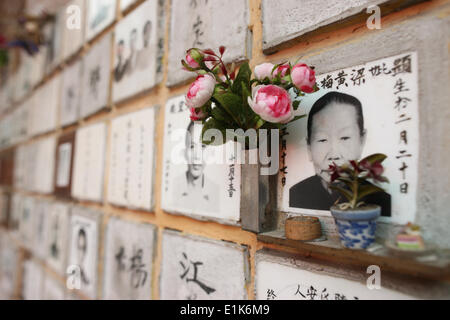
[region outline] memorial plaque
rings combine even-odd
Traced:
[[[58,203],[53,203],[49,209],[47,226],[48,234],[46,241],[46,255],[47,259],[46,262],[50,268],[51,268],[56,272],[62,275],[66,274],[66,266],[68,254],[68,250],[70,214],[70,207],[67,203],[57,202]]]
[[[35,209],[36,199],[32,197],[27,196],[22,198],[23,204],[22,204],[20,213],[19,230],[20,240],[25,247],[31,251],[32,251],[34,243],[33,244],[34,236],[34,225],[33,212]]]
[[[47,200],[40,199],[36,199],[34,205],[34,209],[32,213],[33,225],[33,238],[32,247],[34,256],[44,261],[47,255],[47,248],[46,246],[48,234],[48,221],[50,210],[52,204]]]
[[[167,85],[172,86],[188,79],[194,75],[188,72],[182,71],[180,61],[185,58],[186,50],[193,47],[203,49],[210,48],[217,51],[220,46],[226,46],[225,63],[228,63],[232,61],[243,60],[250,55],[250,48],[247,43],[252,40],[248,31],[249,19],[248,1],[237,0],[221,1],[195,0],[197,1],[174,0],[171,4],[171,12],[170,35],[168,66],[169,68]]]
[[[152,286],[152,271],[155,242],[156,235],[154,226],[143,223],[128,222],[117,218],[111,218],[108,223],[106,237],[105,249],[104,282],[103,299],[112,300],[147,300],[151,298]]]
[[[64,60],[74,54],[80,49],[83,44],[85,28],[85,26],[83,22],[85,18],[85,12],[86,0],[71,0],[63,7],[62,12],[64,18],[62,22],[63,34],[62,55]]]
[[[122,11],[127,9],[132,5],[138,1],[136,0],[120,0],[120,8]]]
[[[26,160],[27,162],[27,167],[26,171],[31,180],[26,184],[27,190],[47,194],[53,193],[54,187],[54,172],[55,160],[56,138],[55,136],[50,136],[33,143],[28,151]]]
[[[151,88],[156,84],[156,76],[158,64],[158,58],[159,48],[163,42],[163,38],[159,38],[161,33],[159,20],[163,18],[164,13],[163,6],[160,6],[159,1],[146,1],[137,8],[118,23],[115,29],[114,65],[113,78],[113,101],[119,101],[138,93]],[[160,68],[159,73],[163,72]]]
[[[71,189],[72,197],[84,200],[97,201],[101,201],[103,197],[104,162],[106,138],[106,126],[104,122],[77,129],[75,140],[74,169],[73,167],[73,181]]]
[[[75,284],[84,295],[92,299],[97,298],[98,270],[99,246],[100,220],[100,213],[89,209],[74,206],[70,220],[70,252],[67,271],[69,282]]]
[[[98,0],[94,1],[87,1],[86,38],[89,41],[103,30],[115,20],[116,14],[116,0]]]
[[[44,271],[43,267],[39,263],[34,260],[27,260],[24,264],[24,268],[23,289],[22,293],[24,300],[42,300],[43,286],[44,275]]]
[[[202,219],[210,219],[229,224],[237,224],[240,218],[240,166],[235,164],[233,154],[234,144],[230,142],[223,146],[206,146],[201,143],[200,136],[202,125],[191,121],[189,117],[189,111],[184,101],[184,97],[180,96],[169,100],[166,105],[164,139],[162,197],[162,208],[171,213],[183,214]]]
[[[64,300],[65,296],[65,293],[64,288],[61,282],[51,276],[51,275],[47,274],[44,278],[43,291],[42,295],[43,299],[48,301],[51,300]]]
[[[75,123],[79,119],[80,113],[81,89],[80,83],[82,80],[82,61],[78,60],[73,64],[69,66],[63,71],[62,80],[61,105],[60,103],[60,126],[66,126]]]
[[[35,91],[28,102],[30,103],[29,118],[29,134],[32,136],[45,133],[54,130],[57,124],[57,117],[60,89],[60,75],[58,74]]]
[[[88,53],[84,56],[83,61],[82,92],[82,96],[80,108],[80,114],[81,118],[91,115],[108,106],[110,78],[111,73],[110,71],[111,33],[102,37],[102,39],[95,43]],[[98,3],[95,1],[91,1],[88,3]]]
[[[416,210],[419,138],[418,125],[418,72],[417,55],[414,51],[317,76],[317,82],[321,90],[303,97],[300,107],[309,116],[289,124],[281,136],[283,149],[280,167],[284,169],[280,175],[281,197],[280,210],[295,213],[319,215],[330,215],[329,209],[338,198],[338,193],[327,190],[330,176],[327,170],[332,163],[341,164],[350,160],[358,160],[372,153],[384,153],[388,158],[382,163],[385,167],[384,175],[391,181],[380,185],[386,192],[372,195],[367,203],[380,205],[382,209],[381,221],[388,221],[399,223],[414,221]]]
[[[160,281],[161,299],[166,300],[170,299],[177,300],[204,300],[208,299],[217,300],[239,300],[247,298],[246,281],[248,274],[248,257],[247,248],[225,242],[209,240],[202,238],[184,235],[171,231],[165,231],[163,236],[162,251],[162,263]]]
[[[151,210],[153,201],[153,180],[155,144],[154,145],[155,118],[156,108],[153,107],[120,116],[112,120],[111,129],[111,148],[109,166],[109,170],[108,201],[116,205],[147,210]]]
[[[330,270],[323,266],[304,263],[288,257],[280,258],[267,254],[258,253],[256,265],[256,284],[255,289],[256,295],[256,299],[261,300],[374,300],[397,299],[401,300],[414,298],[399,292],[382,287],[376,289],[367,285],[365,281],[357,281],[338,276],[347,273],[342,270]],[[372,273],[364,275],[367,279]],[[311,270],[302,269],[302,266],[309,269]],[[360,280],[367,280],[364,277]]]
[[[70,197],[71,193],[72,171],[73,167],[74,151],[75,136],[75,132],[71,132],[61,137],[58,140],[56,152],[55,185],[55,194],[62,197]]]

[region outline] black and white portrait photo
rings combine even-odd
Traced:
[[[131,14],[125,18],[116,26],[115,31],[114,69],[113,74],[114,79],[113,86],[113,97],[114,101],[119,101],[154,86],[156,82],[156,66],[158,50],[158,1],[147,1],[142,4]]]
[[[96,298],[97,282],[98,245],[99,231],[99,214],[91,210],[77,207],[72,210],[70,226],[71,230],[70,237],[70,255],[68,264],[71,273],[69,275],[74,282],[80,285],[80,291],[84,294],[91,298]]]
[[[202,122],[193,122],[189,116],[189,111],[184,101],[184,95],[169,100],[166,106],[164,142],[164,156],[162,202],[163,209],[170,213],[183,214],[196,217],[200,219],[210,219],[230,224],[235,224],[239,221],[240,189],[240,167],[230,160],[230,163],[215,161],[215,157],[223,150],[223,146],[207,146],[201,142]]]
[[[341,165],[352,160],[359,160],[370,154],[377,153],[387,154],[387,158],[383,164],[385,168],[384,174],[391,182],[378,184],[386,191],[368,196],[363,201],[368,204],[376,204],[382,208],[381,219],[401,223],[406,223],[414,218],[416,206],[418,136],[417,83],[416,53],[412,52],[324,74],[317,76],[318,92],[302,97],[300,108],[307,116],[288,125],[286,131],[281,134],[283,150],[280,159],[282,171],[279,176],[282,191],[280,209],[288,212],[305,214],[328,215],[330,207],[337,203],[346,201],[335,191],[330,188],[331,177],[328,170],[331,164]]]
[[[330,165],[334,164],[341,165],[351,160],[360,159],[366,141],[366,130],[364,126],[364,117],[361,103],[355,96],[333,91],[325,94],[314,103],[309,113],[307,123],[307,141],[308,155],[314,166],[315,175],[299,182],[289,189],[289,206],[291,207],[321,210],[327,210],[339,200],[340,196],[338,192],[329,188],[331,177],[328,170]],[[391,207],[390,195],[384,192],[371,195],[364,200],[368,203],[380,205],[382,209],[382,216],[390,216]],[[303,197],[306,193],[309,197]]]
[[[220,200],[219,196],[220,192],[219,186],[205,175],[205,168],[206,166],[202,151],[206,149],[206,145],[202,144],[200,140],[200,136],[202,129],[202,124],[190,121],[186,131],[184,155],[187,162],[186,167],[186,171],[174,179],[175,183],[173,188],[176,204],[181,205],[188,203],[192,204],[193,208],[197,208],[201,210],[207,210],[214,211],[220,207]]]

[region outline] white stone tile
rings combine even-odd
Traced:
[[[163,154],[163,176],[161,201],[163,209],[171,213],[188,215],[200,219],[210,219],[229,224],[237,224],[240,218],[240,166],[232,163],[225,163],[224,159],[229,155],[233,144],[229,143],[225,146],[205,146],[200,143],[201,122],[190,126],[189,111],[184,102],[184,96],[178,96],[167,101],[165,111],[164,147]],[[192,165],[199,153],[203,163]],[[190,141],[186,138],[188,127],[192,133]]]
[[[223,45],[227,48],[224,57],[226,63],[245,59],[249,55],[247,51],[247,44],[249,17],[248,4],[247,0],[212,1],[204,0],[188,1],[182,0],[174,0],[171,4],[171,17],[170,28],[169,57],[168,62],[169,70],[167,85],[172,86],[193,77],[193,73],[182,70],[181,60],[185,58],[186,50],[195,47],[202,49],[210,48],[217,52],[219,47]]]
[[[80,115],[82,118],[91,115],[104,108],[107,107],[109,96],[110,75],[111,43],[111,34],[109,33],[103,37],[99,42],[95,43],[88,53],[83,57],[83,73],[81,85],[82,87],[82,95],[80,111]]]
[[[268,49],[321,27],[346,18],[365,10],[370,6],[377,5],[388,1],[386,0],[363,0],[341,1],[311,0],[283,0],[282,2],[275,0],[262,0],[262,7],[263,37],[263,49]]]
[[[155,227],[149,224],[126,221],[116,218],[111,218],[108,223],[105,240],[105,252],[103,299],[110,300],[147,300],[151,298],[153,261],[156,235],[155,231]]]
[[[191,299],[196,300],[216,300],[220,299],[227,300],[237,300],[246,299],[246,281],[248,273],[248,257],[246,248],[241,246],[224,242],[208,240],[203,238],[184,235],[171,231],[165,231],[163,236],[162,251],[162,263],[160,279],[160,297],[164,300],[172,299],[179,300]]]
[[[95,201],[101,201],[103,198],[103,188],[106,139],[106,127],[105,123],[101,122],[89,126],[78,129],[76,133],[73,175],[73,180],[71,192],[72,196],[79,199]]]
[[[108,193],[108,201],[116,205],[147,210],[151,210],[153,201],[153,182],[155,151],[155,139],[154,141],[156,107],[152,107],[120,116],[112,120],[111,129],[111,148],[109,164]]]

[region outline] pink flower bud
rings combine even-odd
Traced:
[[[282,78],[287,74],[290,68],[289,64],[283,64],[285,65],[281,65],[275,70],[274,71],[274,76],[275,76],[279,75],[281,79]]]
[[[186,57],[186,61],[187,63],[190,67],[195,69],[200,67],[199,62],[201,62],[203,59],[203,54],[196,49],[191,49],[187,51]]]
[[[188,53],[186,56],[186,61],[187,63],[190,67],[195,69],[200,67],[200,66]]]
[[[260,85],[253,88],[252,93],[252,98],[248,97],[248,102],[253,111],[260,116],[263,120],[274,123],[287,123],[294,117],[291,99],[287,91],[279,86],[273,85]]]
[[[209,74],[199,75],[196,79],[191,85],[186,95],[186,105],[190,108],[199,108],[203,106],[211,97],[214,91],[215,86],[216,82],[214,75],[207,73]]]
[[[205,119],[207,115],[200,109],[202,108],[190,108],[190,119],[193,121],[199,121]]]
[[[264,80],[267,76],[267,78],[272,79],[272,70],[274,66],[273,64],[269,63],[264,63],[255,67],[254,71],[255,77],[255,78],[259,80]]]
[[[292,81],[295,86],[302,91],[306,93],[310,93],[314,92],[314,87],[316,83],[315,71],[309,67],[305,64],[297,64],[292,68],[291,75]]]

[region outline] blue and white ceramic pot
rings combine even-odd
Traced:
[[[371,245],[375,240],[376,220],[380,215],[381,211],[381,207],[376,205],[370,205],[356,209],[342,210],[335,206],[331,207],[330,211],[335,220],[340,237],[341,242],[344,247],[352,249],[365,249]]]

